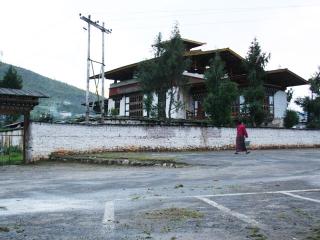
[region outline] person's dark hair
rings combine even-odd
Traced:
[[[242,123],[243,122],[239,119],[235,119],[236,126],[237,125],[238,125]]]

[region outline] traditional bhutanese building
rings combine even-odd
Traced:
[[[172,113],[172,118],[185,119],[201,119],[205,118],[205,114],[203,106],[203,101],[206,94],[206,90],[204,78],[204,72],[209,66],[210,61],[218,52],[225,64],[227,73],[232,81],[236,82],[240,90],[248,86],[247,74],[244,68],[244,58],[229,48],[202,51],[201,49],[194,49],[206,44],[204,43],[186,39],[182,39],[186,50],[185,55],[191,62],[190,67],[182,74],[188,79],[187,83],[188,87],[179,90],[176,98],[183,102],[183,107],[177,111]],[[113,81],[109,90],[108,106],[109,112],[112,108],[119,116],[138,117],[146,116],[146,112],[143,108],[143,94],[140,87],[139,80],[134,77],[140,62],[124,66],[105,72],[105,78]],[[266,71],[266,77],[264,82],[265,94],[264,108],[267,114],[270,122],[281,122],[287,108],[287,96],[285,92],[286,88],[308,84],[308,82],[293,72],[287,69],[278,69],[276,70]],[[244,99],[241,95],[233,106],[233,115],[238,115],[244,103]],[[155,95],[155,103],[158,101]]]

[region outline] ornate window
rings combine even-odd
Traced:
[[[143,94],[134,94],[129,97],[129,116],[132,117],[142,117],[143,115]]]

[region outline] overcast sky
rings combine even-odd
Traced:
[[[51,78],[85,89],[86,79],[87,32],[82,28],[87,25],[79,17],[79,13],[86,15],[91,14],[93,20],[104,21],[107,28],[112,28],[112,34],[106,35],[106,66],[107,70],[138,61],[151,57],[151,46],[158,32],[162,32],[164,39],[168,38],[175,22],[179,23],[182,37],[208,43],[202,48],[204,50],[229,47],[244,57],[253,38],[257,37],[264,51],[271,53],[271,60],[266,69],[287,68],[307,79],[317,70],[320,63],[320,0],[209,0],[163,0],[159,1],[149,0],[119,0],[115,1],[97,0],[11,0],[2,1],[0,11],[0,60],[15,65],[26,68]],[[101,33],[97,30],[92,30],[92,58],[99,62],[101,58]],[[307,94],[306,87],[295,89],[295,95],[301,96]]]

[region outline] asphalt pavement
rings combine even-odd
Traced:
[[[219,240],[248,239],[260,240],[267,239],[320,239],[320,149],[291,149],[289,150],[269,150],[253,151],[249,154],[236,155],[230,151],[209,152],[151,153],[149,155],[161,155],[171,157],[178,161],[189,163],[187,167],[178,168],[111,166],[87,164],[46,162],[24,166],[0,166],[0,239],[154,239],[201,239]]]

